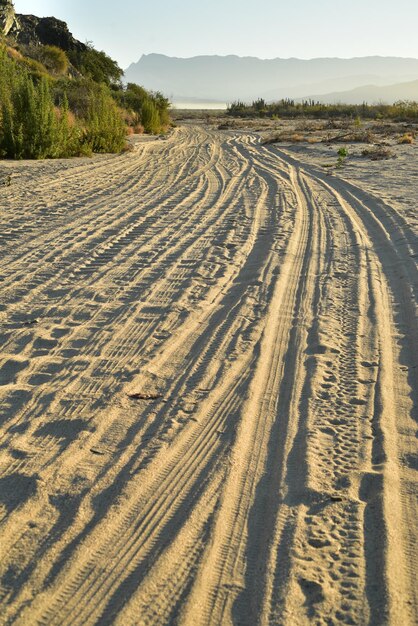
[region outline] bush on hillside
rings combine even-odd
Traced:
[[[65,75],[68,71],[69,65],[69,61],[65,51],[56,46],[48,45],[32,47],[32,53],[30,56],[44,65],[49,72],[58,75],[62,74]]]
[[[66,157],[97,152],[118,152],[125,148],[127,132],[139,132],[160,133],[165,131],[170,124],[169,109],[170,103],[160,92],[152,93],[137,85],[129,84],[126,89],[119,83],[122,72],[115,61],[102,52],[97,52],[90,45],[86,51],[73,51],[68,54],[85,76],[70,67],[68,58],[64,51],[53,46],[29,46],[18,49],[9,42],[0,46],[0,157],[26,158]]]
[[[119,152],[125,145],[125,123],[108,87],[87,81],[82,85],[78,85],[79,95],[82,91],[82,105],[74,115],[65,88],[69,81],[55,84],[51,90],[50,80],[44,77],[35,80],[27,69],[6,54],[4,50],[0,50],[0,156],[19,159],[23,158],[34,159],[50,157],[65,157],[83,154],[89,154],[93,151],[102,152]]]
[[[65,109],[57,111],[54,106],[47,80],[43,77],[36,86],[31,77],[21,74],[15,84],[12,92],[2,100],[1,114],[2,124],[0,138],[0,151],[2,155],[11,158],[23,158],[32,159],[59,156],[67,151],[64,147],[68,141],[68,129],[66,123],[66,113]]]
[[[49,77],[47,69],[41,62],[30,56],[25,56],[18,50],[10,46],[7,46],[1,49],[4,51],[2,52],[7,54],[8,57],[16,62],[17,66],[22,66],[27,69],[34,78]]]
[[[98,83],[103,83],[109,86],[115,85],[119,85],[123,72],[119,65],[104,52],[95,50],[91,44],[88,44],[87,49],[83,51],[73,50],[68,52],[68,56],[71,63],[82,75],[89,78]]]

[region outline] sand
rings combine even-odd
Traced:
[[[214,130],[198,124],[178,128],[167,140],[136,141],[134,150],[123,155],[33,163],[0,162],[1,188],[1,282],[0,615],[0,624],[76,626],[99,625],[304,625],[361,624],[413,626],[417,619],[417,386],[418,360],[417,297],[417,223],[418,181],[416,145],[399,146],[397,160],[378,162],[351,159],[340,170],[322,167],[328,146],[262,145],[256,132]]]

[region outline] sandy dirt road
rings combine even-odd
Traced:
[[[12,185],[1,188],[1,305],[0,590],[0,624],[59,626],[115,625],[305,625],[360,624],[413,626],[417,618],[417,446],[417,233],[396,206],[275,146],[262,146],[254,133],[222,133],[196,125],[177,129],[168,140],[138,143],[133,153],[83,160],[1,166],[12,173]]]

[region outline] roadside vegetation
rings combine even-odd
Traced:
[[[124,88],[121,82],[123,73],[115,61],[89,44],[85,51],[72,51],[68,53],[54,46],[18,46],[9,41],[3,41],[0,45],[0,157],[16,159],[38,159],[90,155],[95,152],[119,152],[125,148],[127,135],[142,132],[157,134],[166,132],[171,124],[169,112],[170,102],[161,93],[152,93],[133,83]]]
[[[390,119],[397,121],[407,121],[418,120],[418,102],[410,101],[399,101],[391,105],[381,104],[370,105],[366,103],[359,105],[337,104],[325,104],[311,100],[300,102],[290,99],[285,99],[269,104],[263,99],[259,99],[249,105],[239,101],[234,102],[228,106],[227,113],[231,117],[266,118],[282,118],[286,119],[299,118],[325,119],[342,118],[349,118],[355,120],[369,119],[374,120]]]

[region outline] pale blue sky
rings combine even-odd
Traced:
[[[310,58],[322,56],[352,57],[369,55],[418,57],[418,0],[254,0],[144,0],[15,0],[16,12],[40,15],[53,15],[68,22],[70,29],[77,38],[83,41],[89,40],[115,58],[124,69],[143,54],[154,52],[183,57],[205,54],[256,56],[261,58],[288,57]]]

